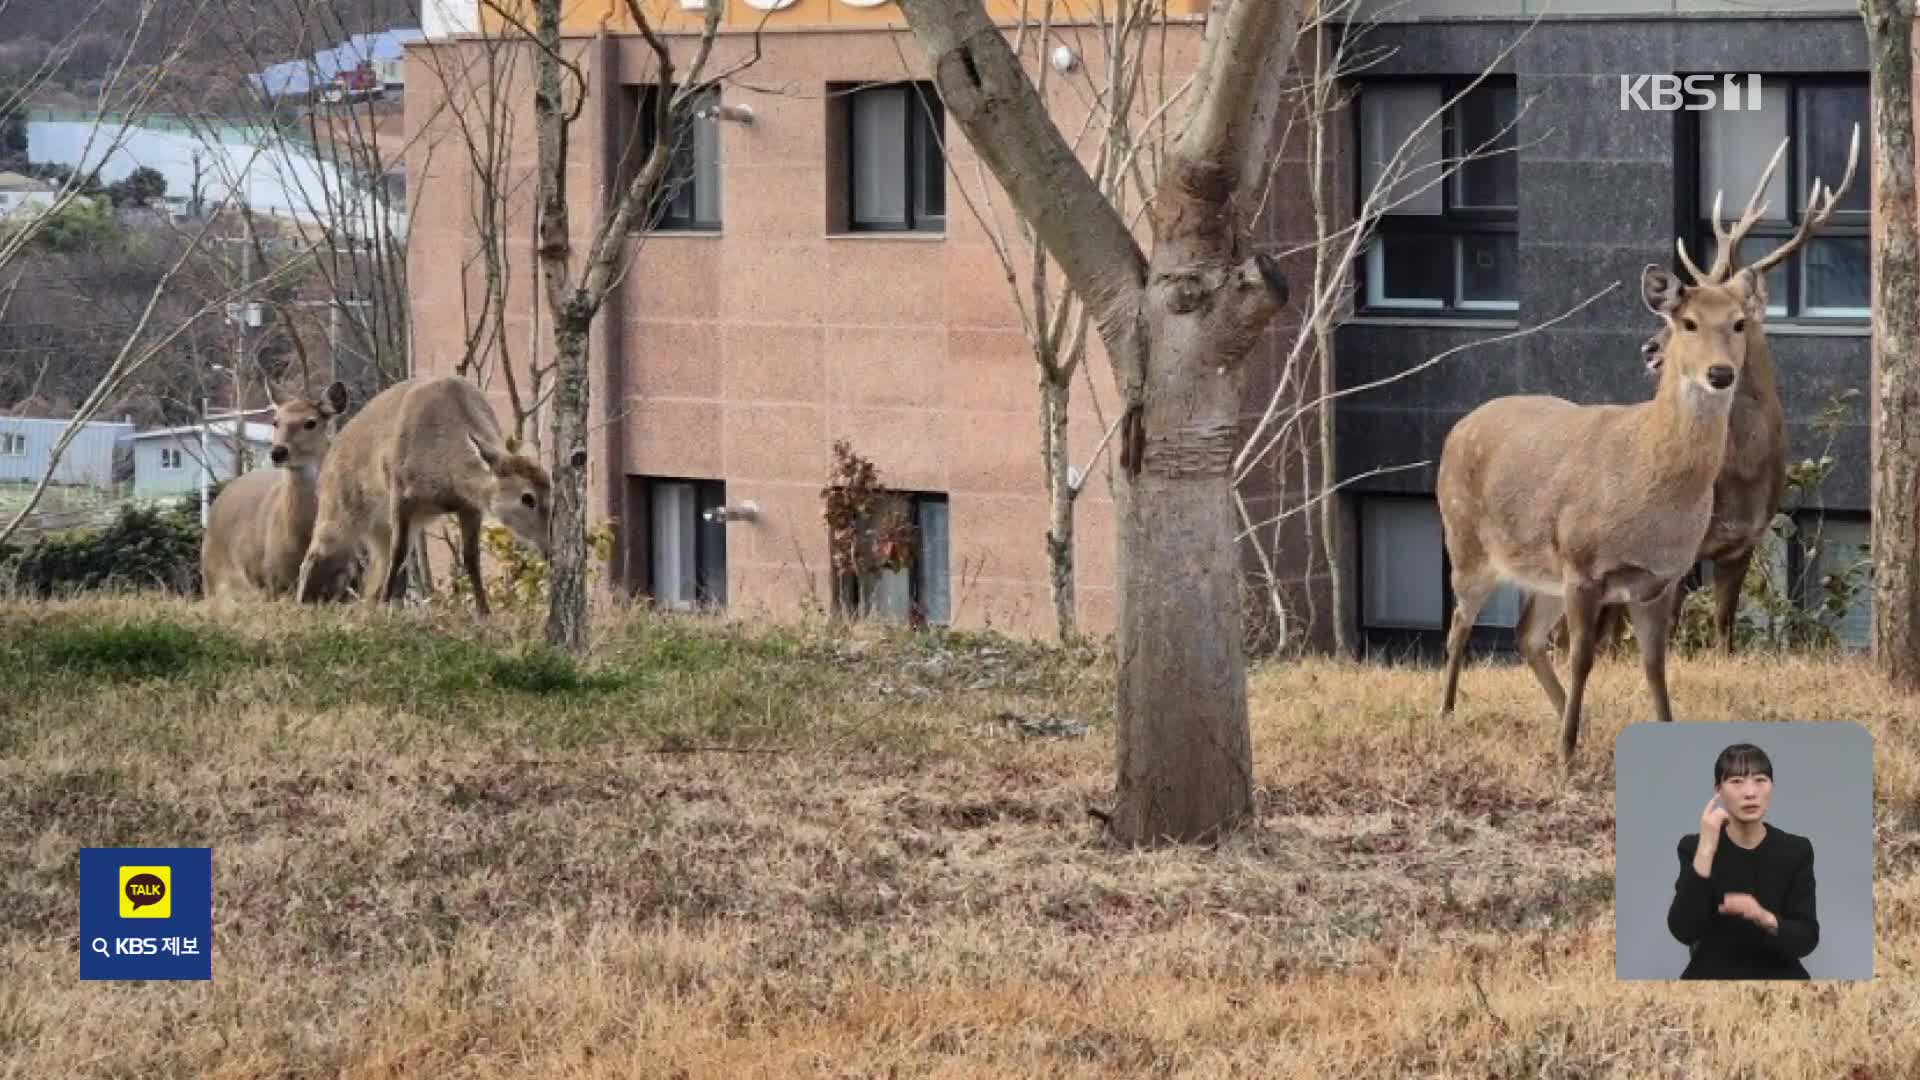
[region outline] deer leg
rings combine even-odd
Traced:
[[[363,577],[361,599],[367,607],[378,607],[386,601],[386,587],[391,571],[390,564],[393,542],[390,530],[390,522],[383,521],[371,529],[366,547],[367,563]]]
[[[344,540],[339,531],[331,528],[323,528],[316,531],[303,558],[295,589],[297,602],[310,603],[318,600],[323,586],[331,587],[334,579],[342,569]]]
[[[380,586],[383,599],[389,603],[402,598],[407,573],[406,560],[412,538],[405,511],[397,508],[390,528],[391,532],[387,562],[387,572]]]
[[[1564,596],[1570,643],[1570,680],[1564,709],[1560,748],[1563,761],[1570,763],[1578,741],[1584,690],[1594,662],[1596,624],[1598,620],[1602,590],[1598,583],[1579,582],[1566,585]]]
[[[1715,623],[1716,645],[1723,654],[1731,654],[1733,644],[1733,631],[1742,587],[1754,554],[1754,549],[1749,547],[1745,551],[1714,562],[1713,585],[1715,596]]]
[[[488,616],[490,612],[480,566],[482,514],[476,510],[467,509],[459,511],[458,516],[461,531],[463,563],[473,594],[477,612],[482,616]]]
[[[1607,604],[1601,608],[1596,631],[1597,649],[1603,647],[1610,650],[1619,644],[1620,631],[1624,612],[1619,604]]]
[[[1563,602],[1558,598],[1527,592],[1522,597],[1515,633],[1518,646],[1557,714],[1564,711],[1566,696],[1553,667],[1548,647],[1556,627],[1562,625]]]
[[[1657,721],[1664,722],[1673,721],[1666,678],[1666,661],[1674,617],[1674,607],[1665,592],[1647,602],[1631,604],[1629,608],[1641,653],[1643,670],[1654,704]],[[1678,581],[1668,587],[1677,591]]]
[[[1482,572],[1467,571],[1456,567],[1452,575],[1452,584],[1455,595],[1455,606],[1447,642],[1447,666],[1441,716],[1451,716],[1455,704],[1458,681],[1468,637],[1481,609],[1497,582],[1492,577]]]

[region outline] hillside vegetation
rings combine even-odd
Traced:
[[[1686,719],[1854,719],[1876,734],[1877,981],[1804,987],[1616,983],[1612,942],[1612,738],[1645,708],[1636,659],[1602,660],[1591,686],[1583,754],[1570,776],[1554,762],[1555,725],[1529,676],[1516,666],[1471,671],[1458,717],[1436,723],[1437,672],[1313,661],[1259,669],[1252,682],[1259,821],[1217,848],[1125,853],[1103,847],[1085,809],[1104,800],[1112,763],[1105,659],[965,635],[914,637],[613,615],[585,665],[521,645],[537,630],[440,611],[237,609],[142,597],[0,607],[0,849],[11,853],[0,899],[0,1076],[397,1077],[1646,1077],[1893,1078],[1920,1075],[1920,701],[1887,699],[1864,666],[1842,661],[1678,658],[1674,699]],[[212,984],[107,985],[77,981],[76,849],[136,844],[213,846],[216,900]]]

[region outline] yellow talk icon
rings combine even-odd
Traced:
[[[121,866],[119,870],[120,897],[119,912],[121,918],[152,918],[165,919],[171,917],[171,868],[167,866]]]

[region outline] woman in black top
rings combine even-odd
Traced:
[[[1773,770],[1767,755],[1754,744],[1735,744],[1722,751],[1714,765],[1715,793],[1702,815],[1700,832],[1682,837],[1678,845],[1679,875],[1667,917],[1671,934],[1690,949],[1691,957],[1680,979],[1809,979],[1801,962],[1818,944],[1813,849],[1807,838],[1764,823],[1773,788]]]

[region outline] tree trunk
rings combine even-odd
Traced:
[[[1920,690],[1920,392],[1920,357],[1920,252],[1916,248],[1912,75],[1912,16],[1898,0],[1863,0],[1872,75],[1873,153],[1872,218],[1877,240],[1873,243],[1874,400],[1871,552],[1874,578],[1873,656],[1881,672],[1897,690]]]
[[[1075,608],[1074,543],[1074,510],[1076,493],[1069,481],[1068,409],[1070,397],[1070,383],[1056,380],[1043,370],[1040,382],[1042,395],[1043,452],[1046,464],[1050,502],[1050,524],[1046,539],[1049,558],[1050,586],[1061,644],[1071,643],[1078,635]],[[1061,378],[1071,379],[1070,371]]]
[[[1155,206],[1155,248],[1143,301],[1144,407],[1119,488],[1118,787],[1109,825],[1118,840],[1132,845],[1211,840],[1254,812],[1241,574],[1232,473],[1247,380],[1245,359],[1286,296],[1276,265],[1263,255],[1236,267],[1233,237],[1210,193],[1219,189],[1220,171],[1177,161],[1170,165]]]
[[[545,637],[549,644],[578,654],[586,651],[588,634],[586,582],[588,551],[586,531],[586,492],[584,463],[589,399],[588,340],[590,321],[570,312],[556,320],[556,356],[552,430],[552,470],[553,474],[552,543],[548,572],[550,603]]]
[[[1252,812],[1252,772],[1244,652],[1240,563],[1230,466],[1237,439],[1243,379],[1232,368],[1221,374],[1207,335],[1192,315],[1177,315],[1158,302],[1161,287],[1151,287],[1147,328],[1145,442],[1139,474],[1120,485],[1117,703],[1118,787],[1109,827],[1118,840],[1131,845],[1210,840]]]

